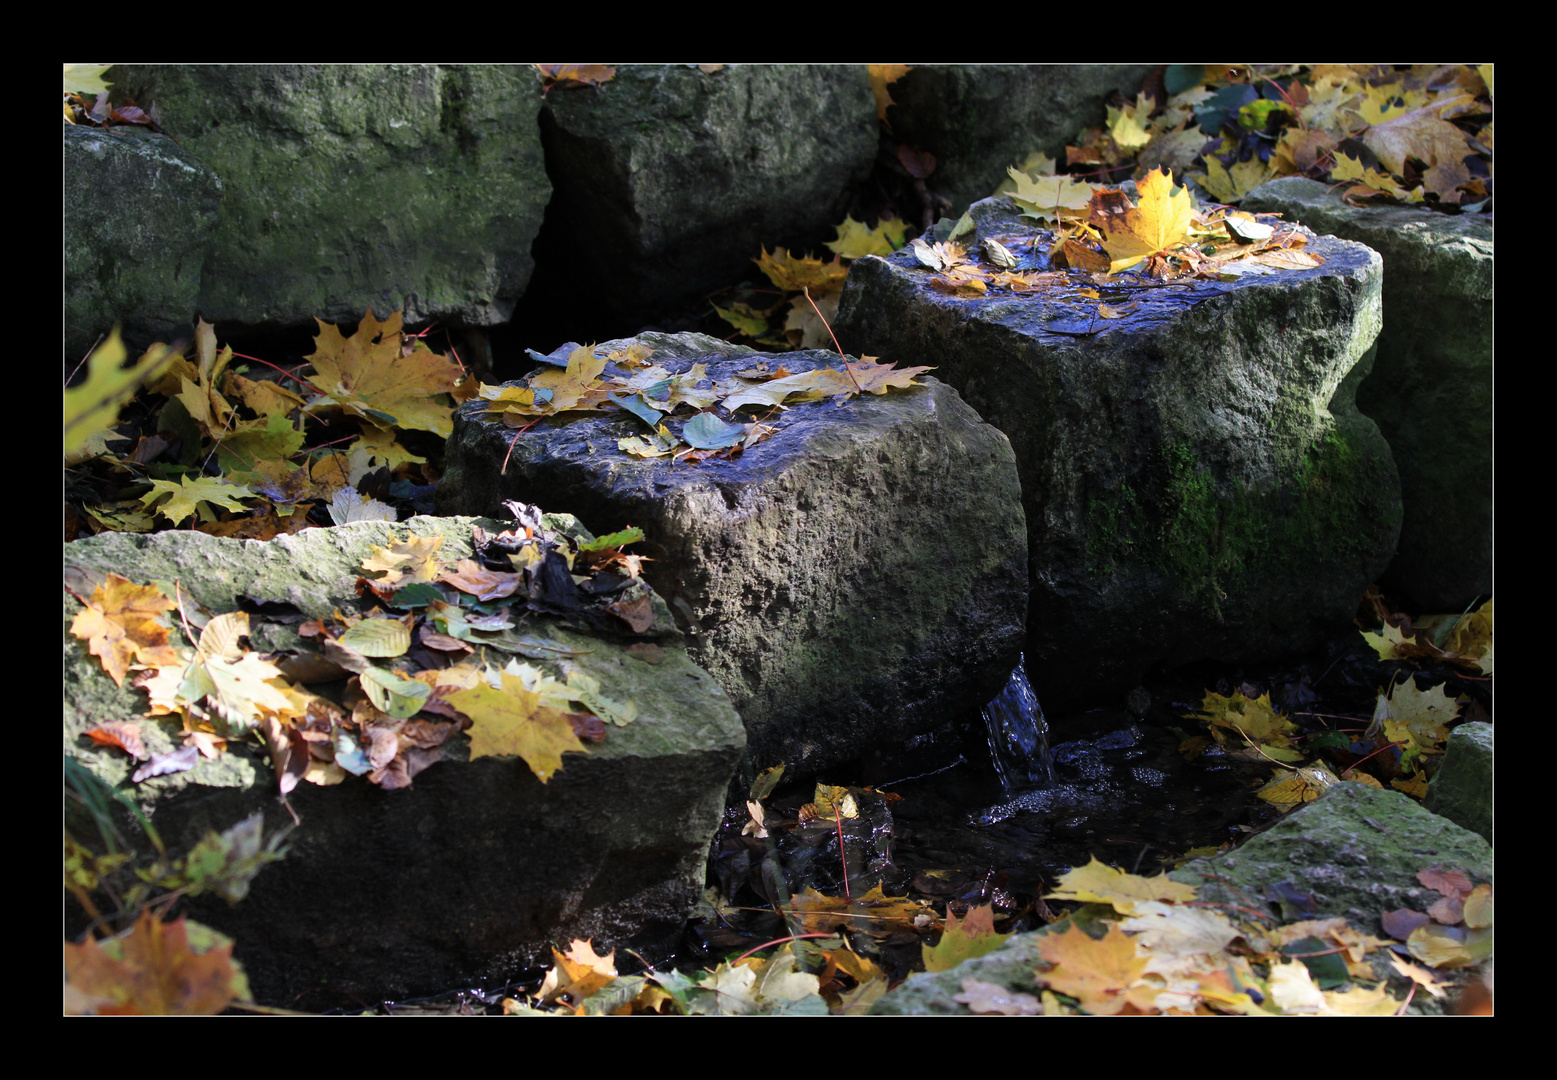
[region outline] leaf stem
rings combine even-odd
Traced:
[[[808,287],[803,286],[803,294],[827,329],[844,364],[845,369],[858,394],[864,392],[853,372],[832,328],[820,311],[814,300],[810,297]]]

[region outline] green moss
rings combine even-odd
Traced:
[[[1375,534],[1359,517],[1374,500],[1363,488],[1368,470],[1361,467],[1356,449],[1336,432],[1307,447],[1291,476],[1270,490],[1252,490],[1240,483],[1220,483],[1186,443],[1174,443],[1160,449],[1139,471],[1136,485],[1125,482],[1088,500],[1086,549],[1089,573],[1095,578],[1111,577],[1122,565],[1148,568],[1172,583],[1180,598],[1215,616],[1220,610],[1219,601],[1255,579],[1268,580],[1285,572],[1299,572],[1318,563],[1342,561],[1360,556]]]

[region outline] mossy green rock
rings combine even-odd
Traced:
[[[1324,260],[1316,268],[1247,275],[1233,281],[1127,282],[1112,303],[1139,302],[1126,316],[1111,318],[1059,288],[1020,295],[993,289],[983,298],[961,299],[937,291],[910,250],[854,262],[842,296],[837,330],[846,345],[905,364],[928,364],[987,420],[1009,436],[1021,471],[1032,582],[1027,659],[1030,677],[1047,710],[1084,706],[1130,690],[1152,667],[1210,659],[1238,662],[1303,651],[1348,624],[1364,591],[1393,556],[1401,521],[1399,482],[1393,458],[1376,425],[1355,409],[1356,386],[1368,369],[1380,321],[1380,260],[1366,246],[1308,235],[1306,250]],[[1032,240],[1036,231],[1003,196],[973,205],[974,232],[958,242],[975,248],[981,239]]]
[[[485,981],[499,981],[573,937],[593,938],[600,951],[627,945],[660,957],[673,948],[704,881],[704,860],[746,738],[739,718],[717,682],[693,663],[663,601],[656,598],[648,639],[660,645],[657,664],[626,648],[644,640],[577,631],[544,618],[530,630],[580,653],[571,662],[639,710],[638,719],[576,754],[545,784],[516,756],[469,759],[468,737],[456,734],[444,760],[417,774],[410,789],[384,790],[354,776],[331,788],[302,782],[288,797],[302,821],[286,859],[260,872],[247,899],[232,908],[204,896],[191,902],[191,915],[233,937],[257,997],[271,1003],[330,1008],[349,994],[363,1000],[407,997]],[[137,583],[170,581],[213,612],[232,611],[243,602],[288,604],[310,617],[364,609],[356,583],[371,548],[405,536],[442,538],[438,556],[450,562],[470,556],[473,525],[497,531],[512,523],[482,519],[418,517],[404,523],[362,522],[260,542],[219,539],[197,533],[107,534],[65,545],[66,585],[83,597],[110,570]],[[80,605],[66,593],[64,752],[140,801],[173,851],[184,852],[209,829],[221,830],[262,809],[271,829],[291,820],[276,800],[276,778],[261,748],[244,740],[190,770],[130,784],[128,755],[87,741],[82,732],[105,720],[136,720],[145,712],[145,693],[116,686],[68,628]],[[311,648],[292,627],[256,616],[251,642],[258,649]],[[160,753],[175,747],[174,726],[143,721],[147,750]]]

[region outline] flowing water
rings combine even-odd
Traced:
[[[1013,796],[1027,790],[1052,784],[1055,777],[1047,739],[1048,725],[1038,700],[1028,680],[1023,654],[1011,675],[1005,688],[983,708],[982,715],[987,731],[991,758],[1006,795]]]

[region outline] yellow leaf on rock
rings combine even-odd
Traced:
[[[875,362],[876,358],[867,356],[846,365],[862,391],[875,395],[885,394],[890,387],[904,389],[914,386],[920,386],[915,377],[930,370],[934,370],[933,366],[920,366],[898,369],[892,364],[881,365]]]
[[[1102,193],[1094,198],[1091,222],[1106,233],[1104,245],[1111,259],[1110,274],[1122,271],[1150,256],[1182,242],[1187,236],[1193,212],[1193,203],[1187,190],[1174,191],[1171,173],[1166,174],[1160,169],[1155,169],[1137,184],[1139,204],[1131,208],[1122,198],[1123,207],[1111,200],[1100,200]]]
[[[89,651],[100,658],[104,668],[117,685],[122,686],[132,661],[154,666],[178,663],[178,653],[169,643],[169,628],[161,622],[164,613],[173,610],[175,604],[154,586],[136,585],[116,574],[109,573],[105,582],[94,590],[87,607],[74,617],[71,628],[73,635],[89,642]]]
[[[436,581],[442,569],[434,554],[442,544],[441,537],[408,537],[383,546],[371,546],[369,556],[361,565],[366,571],[385,571],[385,576],[379,581],[388,586],[402,586],[411,584]]]
[[[1102,940],[1095,940],[1074,923],[1062,934],[1051,933],[1038,936],[1037,947],[1040,956],[1053,967],[1038,976],[1054,990],[1076,998],[1083,1009],[1095,1015],[1115,1015],[1125,1006],[1127,993],[1146,971],[1148,956],[1139,955],[1134,939],[1111,923]]]
[[[483,682],[473,688],[449,693],[444,700],[473,720],[469,735],[471,760],[488,756],[514,755],[522,758],[544,784],[562,767],[562,754],[569,752],[588,752],[577,736],[567,713],[541,704],[541,695],[527,690],[519,677],[502,672],[502,689],[495,689]]]

